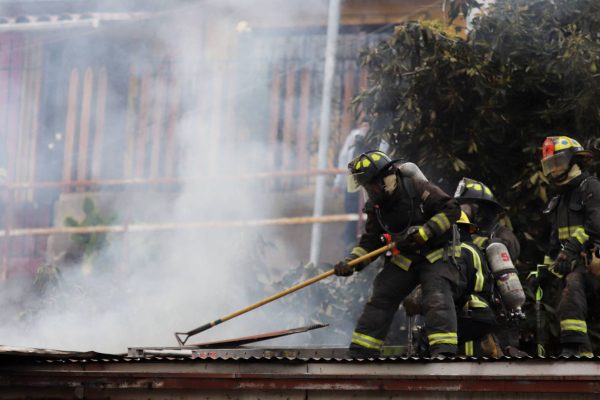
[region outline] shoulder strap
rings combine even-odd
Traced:
[[[581,204],[584,206],[588,199],[592,197],[593,193],[590,191],[594,189],[589,186],[593,182],[598,182],[598,178],[594,175],[591,175],[582,180],[582,181],[578,187],[577,192],[578,192]]]
[[[365,213],[374,213],[375,211],[375,207],[371,200],[367,200],[364,205],[363,209],[361,210]]]
[[[587,184],[593,180],[598,180],[598,179],[595,175],[591,175],[583,179],[578,188],[581,191],[587,189]]]
[[[402,173],[400,173],[403,187],[404,187],[409,197],[414,200],[419,198],[419,196],[416,189],[412,178],[404,176]]]

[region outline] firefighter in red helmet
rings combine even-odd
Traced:
[[[552,274],[565,281],[558,307],[558,314],[560,322],[560,341],[563,355],[589,356],[593,355],[586,322],[591,311],[600,304],[600,280],[587,271],[583,255],[600,239],[600,182],[586,170],[584,160],[592,155],[577,140],[566,136],[550,136],[543,141],[541,166],[544,174],[557,189],[558,195],[550,201],[544,213],[550,216],[552,225],[549,247],[544,263]]]
[[[382,151],[371,151],[360,155],[349,163],[348,190],[364,189],[368,196],[364,211],[367,216],[365,231],[346,259],[337,263],[334,268],[337,276],[348,276],[354,272],[347,262],[380,247],[382,236],[389,235],[396,244],[397,250],[386,256],[384,265],[373,283],[373,293],[357,323],[350,345],[350,355],[357,357],[374,357],[378,356],[394,315],[403,299],[420,283],[423,289],[423,305],[431,356],[454,355],[457,351],[457,326],[454,299],[457,293],[458,269],[453,259],[460,256],[460,243],[453,233],[453,224],[460,216],[460,208],[457,201],[429,181],[414,163],[396,163]]]

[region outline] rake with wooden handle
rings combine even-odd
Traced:
[[[187,332],[176,332],[175,335],[177,341],[180,346],[184,346],[188,339],[193,336],[231,319],[255,309],[282,297],[299,290],[334,274],[334,268],[282,291],[244,308],[225,316],[198,327]],[[348,262],[349,265],[353,267],[395,248],[395,243],[391,242],[380,248]]]

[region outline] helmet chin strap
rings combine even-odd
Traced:
[[[578,164],[573,164],[573,165],[570,169],[566,175],[562,175],[556,178],[554,181],[557,186],[562,186],[567,184],[575,178],[581,175],[582,172]]]

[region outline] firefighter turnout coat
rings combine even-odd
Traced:
[[[593,241],[597,243],[600,236],[600,181],[595,177],[586,172],[567,184],[561,194],[552,199],[545,212],[551,216],[552,228],[549,251],[543,263],[551,266],[567,240],[576,245],[583,251],[589,248]],[[588,335],[586,320],[590,311],[598,313],[598,308],[592,310],[592,306],[600,304],[600,280],[587,271],[583,261],[583,257],[579,257],[572,272],[568,273],[565,279],[565,284],[558,307],[558,315],[560,320],[561,338],[561,344],[581,344],[584,348],[591,349]]]
[[[410,226],[425,226],[431,234],[421,248],[401,249],[400,253],[392,256],[387,256],[382,270],[378,274],[373,284],[373,294],[365,306],[352,337],[351,349],[365,349],[376,352],[380,350],[400,302],[420,283],[423,290],[423,309],[426,322],[427,336],[432,353],[457,353],[457,329],[454,299],[456,295],[458,280],[458,269],[450,260],[460,256],[460,242],[452,243],[452,225],[460,216],[460,208],[457,202],[434,184],[422,179],[402,177],[399,170],[399,183],[394,192],[378,203],[368,200],[364,210],[367,216],[365,231],[358,244],[352,251],[354,257],[363,255],[381,246],[381,236],[386,233],[397,234],[405,230]]]

